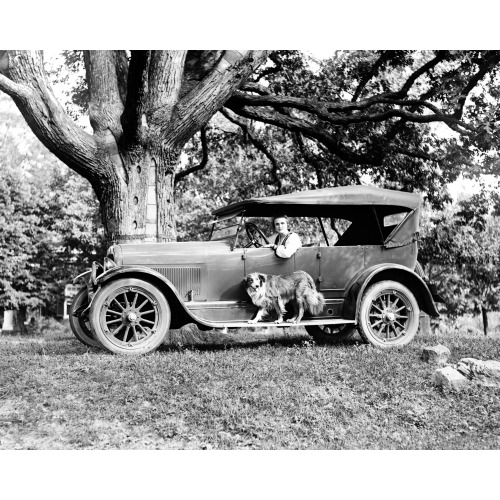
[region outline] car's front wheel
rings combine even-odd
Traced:
[[[363,296],[358,314],[358,329],[363,340],[378,347],[385,348],[404,345],[410,342],[417,333],[419,326],[419,307],[416,299],[411,291],[405,286],[398,282],[388,280],[376,283],[368,288]]]
[[[317,344],[333,344],[350,340],[356,335],[356,327],[349,324],[345,324],[343,325],[309,325],[305,326],[307,333],[314,339]]]
[[[163,341],[170,327],[171,313],[167,300],[158,288],[148,282],[139,279],[127,278],[108,283],[95,295],[90,311],[90,319],[91,327],[97,339],[105,348],[114,353],[133,355],[144,354],[155,350]]]
[[[77,293],[72,302],[69,314],[69,323],[72,331],[76,338],[86,346],[95,347],[100,347],[100,345],[94,337],[90,327],[88,315],[85,317],[75,317],[72,313],[78,309],[88,305],[88,295],[87,288],[84,288]]]

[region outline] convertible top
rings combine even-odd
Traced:
[[[233,215],[244,212],[246,216],[259,216],[268,217],[281,214],[286,214],[290,216],[333,216],[337,213],[342,212],[353,215],[359,212],[361,207],[374,206],[384,207],[383,211],[386,215],[400,211],[410,211],[418,208],[422,200],[419,194],[379,188],[370,186],[358,185],[337,187],[297,192],[283,195],[255,198],[235,203],[214,211],[214,216],[221,217]]]

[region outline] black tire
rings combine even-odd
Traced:
[[[306,332],[314,339],[317,344],[334,344],[351,340],[357,332],[356,327],[350,324],[345,324],[343,325],[309,325],[305,326]]]
[[[153,351],[162,344],[170,327],[171,313],[167,300],[158,288],[148,282],[139,279],[125,278],[107,284],[95,295],[90,311],[90,324],[96,338],[106,349],[116,354],[136,355],[145,354]]]
[[[412,292],[405,286],[398,282],[388,280],[379,282],[369,287],[363,296],[358,314],[358,329],[361,336],[364,341],[381,348],[386,348],[408,344],[415,336],[419,327],[419,306]]]
[[[73,299],[69,313],[69,322],[72,332],[79,341],[85,345],[91,347],[101,347],[101,346],[92,333],[89,320],[88,315],[84,318],[73,316],[72,312],[85,304],[88,304],[88,292],[86,288],[82,288]]]

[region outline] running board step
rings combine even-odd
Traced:
[[[294,327],[299,326],[322,325],[340,325],[349,324],[354,325],[357,323],[353,320],[337,319],[323,319],[319,320],[303,320],[298,323],[289,323],[285,321],[277,325],[274,321],[265,322],[261,321],[256,323],[240,322],[211,322],[211,326],[216,329],[239,328],[264,328],[273,326],[274,327]]]

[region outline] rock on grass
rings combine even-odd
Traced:
[[[458,391],[466,387],[469,383],[468,379],[464,376],[458,371],[450,366],[446,366],[446,367],[438,369],[435,371],[433,379],[435,384],[439,387],[447,388],[453,390]]]
[[[490,360],[483,361],[475,358],[462,358],[457,365],[457,370],[463,375],[469,379],[474,381],[481,385],[491,387],[500,387],[500,361]]]
[[[451,354],[450,350],[446,346],[438,344],[438,345],[423,348],[421,356],[421,359],[431,364],[445,366]]]

